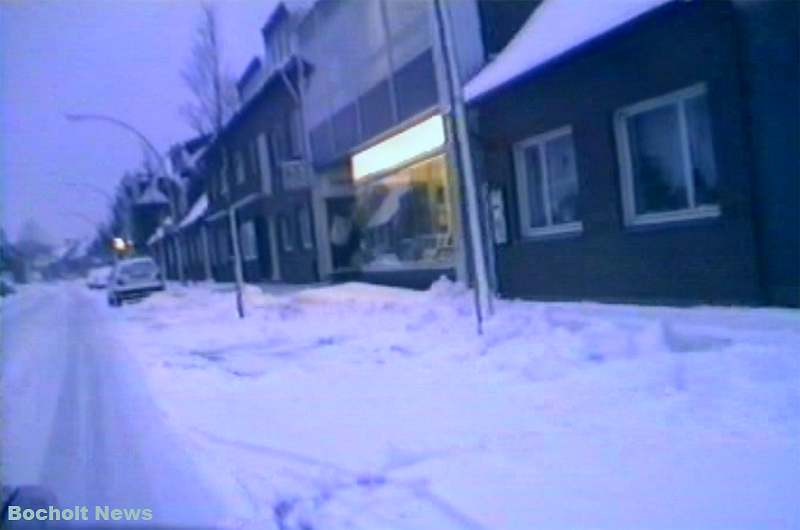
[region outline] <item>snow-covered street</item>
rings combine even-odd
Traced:
[[[117,310],[106,306],[104,295],[76,283],[28,287],[2,303],[3,481],[11,484],[33,483],[49,485],[63,504],[112,504],[153,509],[155,522],[230,528],[335,529],[529,529],[534,528],[765,529],[800,528],[800,312],[789,310],[725,308],[674,308],[499,301],[483,336],[475,335],[471,293],[442,280],[424,293],[355,283],[266,294],[253,287],[247,291],[248,318],[236,319],[232,292],[208,285],[180,287]]]

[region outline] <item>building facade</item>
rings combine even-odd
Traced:
[[[487,187],[493,228],[496,284],[501,296],[676,303],[765,303],[781,298],[796,306],[800,295],[798,248],[797,140],[796,119],[776,148],[759,158],[760,121],[780,123],[778,109],[753,109],[752,73],[742,58],[747,52],[743,16],[731,2],[666,2],[616,26],[602,29],[537,62],[528,54],[529,63],[501,83],[488,68],[466,86],[474,119],[479,173]],[[558,41],[558,11],[535,11],[517,37],[495,60],[512,64],[519,49],[536,50]],[[797,85],[797,62],[776,80],[775,92]],[[779,103],[789,115],[798,116],[796,89]],[[783,25],[796,33],[797,16],[787,12]],[[788,45],[778,53],[797,53]],[[784,164],[777,173],[769,165]]]
[[[424,287],[442,274],[466,278],[461,223],[459,180],[453,152],[450,118],[441,59],[432,19],[433,1],[398,2],[389,1],[353,2],[323,0],[316,2],[300,24],[296,36],[300,52],[310,72],[303,93],[303,113],[315,176],[314,203],[321,275],[333,279],[352,279]],[[449,15],[458,20],[459,64],[464,79],[478,70],[484,61],[477,1],[444,2]]]
[[[298,88],[304,70],[288,39],[298,15],[281,3],[269,18],[262,31],[266,52],[264,60],[254,60],[238,83],[241,106],[212,144],[205,161],[208,178],[209,207],[204,219],[208,227],[211,269],[217,281],[231,281],[235,279],[233,244],[238,244],[241,257],[243,280],[249,282],[282,281],[292,283],[306,283],[318,280],[317,255],[311,204],[311,180],[308,168]],[[231,229],[231,215],[234,219],[235,233]]]

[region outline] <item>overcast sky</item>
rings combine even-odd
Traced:
[[[14,240],[22,223],[29,218],[36,219],[57,244],[62,238],[93,235],[93,228],[82,216],[98,221],[106,219],[107,205],[103,196],[62,182],[86,182],[112,192],[123,172],[138,167],[143,156],[139,143],[125,132],[101,123],[70,123],[63,118],[66,112],[94,112],[114,115],[138,127],[162,150],[192,134],[178,109],[190,97],[178,73],[189,56],[192,38],[200,17],[199,2],[189,0],[84,0],[16,1],[0,1],[0,215],[3,227]],[[225,61],[237,78],[253,55],[261,53],[260,29],[275,0],[230,0],[213,2],[219,11]]]

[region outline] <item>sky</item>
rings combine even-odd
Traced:
[[[178,110],[191,98],[179,74],[189,58],[193,35],[201,18],[199,0],[50,0],[44,1],[0,0],[0,223],[12,241],[24,222],[35,218],[55,245],[66,238],[88,237],[95,233],[94,224],[107,219],[108,201],[100,192],[90,191],[87,184],[112,193],[124,172],[141,166],[142,145],[130,134],[101,122],[72,123],[65,119],[65,113],[99,113],[115,116],[139,128],[161,151],[193,134]],[[263,53],[259,31],[275,0],[219,0],[213,2],[219,14],[225,65],[238,78],[253,55]]]

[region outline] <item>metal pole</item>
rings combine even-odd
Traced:
[[[483,322],[484,318],[490,316],[491,306],[487,268],[474,170],[470,147],[462,90],[454,48],[451,23],[442,6],[441,0],[433,0],[434,24],[446,66],[445,76],[455,129],[454,129],[466,195],[468,233],[471,244],[476,301],[476,311],[478,334],[482,333]]]
[[[239,318],[245,318],[245,309],[243,293],[243,275],[242,270],[241,255],[239,247],[238,232],[236,225],[236,216],[235,205],[231,203],[228,208],[229,229],[234,256],[234,273],[236,288],[236,305]],[[229,165],[227,151],[221,144],[222,158],[221,176],[226,182],[226,188],[230,194],[232,191],[232,187],[228,181],[229,171]]]
[[[125,130],[136,136],[149,150],[155,157],[159,165],[160,172],[166,179],[171,180],[166,164],[162,155],[149,139],[140,131],[136,128],[128,123],[115,117],[103,114],[86,114],[79,113],[75,114],[65,114],[67,120],[76,122],[85,121],[99,121],[109,123]],[[179,243],[176,247],[176,259],[178,263],[178,269],[179,279],[183,282],[182,257],[182,253]],[[176,223],[179,221],[178,217],[177,204],[168,198],[172,217]]]
[[[231,206],[228,211],[229,226],[232,239],[232,244],[234,255],[234,272],[236,284],[237,304],[237,311],[240,318],[245,318],[245,313],[243,299],[243,291],[242,287],[243,281],[243,277],[238,235],[236,216],[236,210]]]

